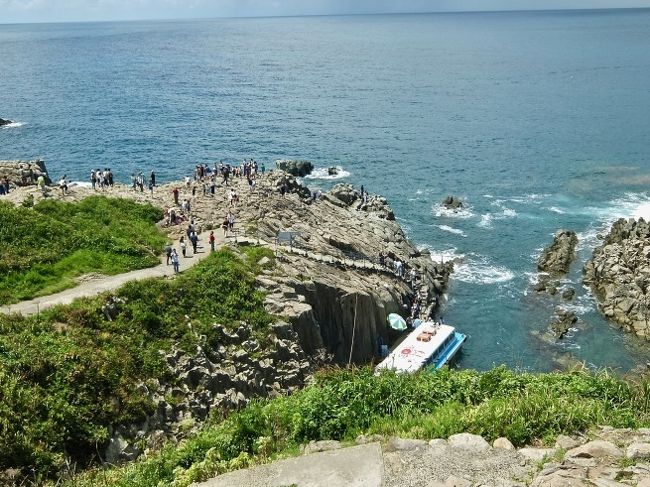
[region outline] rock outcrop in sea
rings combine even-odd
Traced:
[[[630,219],[621,219],[616,222],[602,244],[595,249],[592,258],[584,265],[584,283],[590,286],[597,300],[599,309],[608,318],[626,330],[645,338],[650,338],[650,225],[642,218],[638,220]]]
[[[538,270],[549,273],[554,276],[567,274],[571,263],[575,257],[575,249],[578,242],[577,236],[575,232],[567,230],[560,230],[555,234],[553,243],[548,247],[544,249],[538,260]]]
[[[463,207],[463,203],[461,199],[457,197],[453,196],[447,196],[442,202],[442,206],[447,209],[454,210],[455,210],[459,209]]]
[[[11,186],[25,186],[34,185],[41,174],[45,176],[46,184],[51,184],[44,161],[40,160],[24,161],[26,160],[6,160],[0,162],[0,180],[9,179]]]
[[[294,176],[299,177],[303,177],[309,175],[313,171],[314,167],[312,163],[308,161],[298,160],[276,160],[275,163],[278,170],[284,171]]]
[[[14,123],[10,120],[0,118],[0,127],[3,126],[8,125],[12,123]]]

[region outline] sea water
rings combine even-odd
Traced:
[[[567,356],[593,367],[628,369],[649,359],[647,344],[610,326],[596,311],[593,298],[581,283],[581,268],[612,220],[650,214],[650,82],[650,10],[588,11],[442,14],[30,25],[0,25],[0,116],[17,122],[0,130],[0,159],[44,157],[54,180],[66,172],[71,179],[86,180],[92,168],[109,167],[125,182],[133,171],[156,169],[160,180],[179,179],[199,162],[236,161],[252,156],[270,168],[275,158],[311,159],[318,169],[305,183],[324,189],[337,182],[349,182],[386,196],[411,239],[437,259],[457,261],[444,309],[444,319],[469,335],[459,365],[484,369],[497,364],[547,371]],[[579,233],[578,260],[561,286],[577,288],[577,297],[568,307],[581,317],[578,326],[562,341],[548,345],[533,335],[546,329],[556,302],[533,292],[538,254],[560,227]],[[467,204],[458,212],[444,211],[439,202],[447,195],[459,196]],[[327,175],[329,165],[342,169],[337,177]]]

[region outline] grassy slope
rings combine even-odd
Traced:
[[[97,196],[86,199],[78,203],[68,203],[54,200],[43,201],[32,207],[15,207],[7,203],[0,203],[0,283],[0,305],[11,303],[41,295],[50,294],[74,286],[76,277],[91,272],[110,275],[155,265],[162,250],[165,239],[154,224],[162,218],[162,211],[150,205],[144,205],[122,199],[111,199]]]
[[[65,484],[77,487],[102,486],[125,487],[184,486],[227,471],[297,452],[297,445],[313,440],[328,439],[351,440],[361,433],[376,433],[428,439],[466,431],[482,435],[489,440],[505,435],[518,446],[542,439],[548,441],[561,433],[571,434],[603,423],[624,428],[650,425],[648,404],[650,388],[646,382],[629,383],[602,372],[594,375],[583,372],[543,374],[517,373],[500,367],[488,372],[442,370],[434,374],[398,375],[388,372],[376,378],[368,368],[355,371],[336,370],[322,373],[315,384],[289,397],[254,403],[223,421],[208,425],[196,436],[177,445],[170,445],[149,457],[120,468],[87,473]]]
[[[208,350],[215,339],[212,324],[216,322],[237,327],[241,319],[251,324],[261,336],[266,336],[266,327],[272,319],[263,309],[263,296],[255,288],[256,262],[268,252],[264,249],[246,249],[249,258],[244,260],[228,250],[221,250],[173,280],[154,279],[130,283],[115,293],[127,302],[116,321],[107,321],[101,313],[104,297],[83,300],[44,312],[38,317],[19,318],[0,315],[0,471],[9,467],[19,467],[25,473],[34,472],[33,478],[38,481],[56,474],[65,461],[64,451],[74,461],[84,464],[108,436],[108,426],[142,420],[152,407],[138,389],[138,384],[151,379],[164,379],[166,372],[160,350],[169,350],[172,344],[190,351],[194,350],[200,336],[205,335],[207,343],[202,343]],[[187,326],[186,315],[191,317],[192,327]]]

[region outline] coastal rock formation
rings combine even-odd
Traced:
[[[620,219],[614,225],[602,244],[595,249],[591,260],[587,262],[584,268],[584,282],[591,287],[598,302],[599,308],[604,315],[625,329],[645,338],[650,338],[650,225],[644,220]]]
[[[548,247],[544,249],[538,260],[538,270],[553,275],[564,275],[568,273],[570,265],[575,256],[575,250],[578,240],[575,232],[567,230],[560,230],[555,234],[553,243]]]
[[[567,334],[570,329],[578,320],[577,316],[571,311],[559,307],[555,309],[555,312],[549,329],[556,339],[562,339]]]
[[[46,184],[51,184],[44,161],[40,160],[28,161],[14,160],[8,161],[0,161],[0,180],[8,179],[13,186],[25,186],[34,185],[41,174],[45,176]]]
[[[447,196],[442,202],[442,206],[446,208],[447,209],[455,210],[463,207],[463,203],[458,197],[452,196]]]
[[[0,127],[6,125],[10,125],[8,124],[14,123],[10,120],[0,118]]]
[[[290,392],[303,385],[316,366],[321,366],[330,359],[322,352],[316,351],[309,357],[301,347],[298,336],[289,324],[278,322],[272,326],[268,344],[262,347],[252,336],[252,330],[245,322],[236,330],[229,330],[218,324],[213,325],[221,337],[219,348],[213,349],[200,347],[191,355],[175,349],[164,356],[170,375],[178,379],[172,383],[149,382],[140,386],[143,395],[151,402],[154,412],[141,424],[114,426],[110,439],[106,445],[103,458],[109,463],[135,459],[147,448],[155,448],[164,440],[178,441],[197,427],[205,420],[212,409],[224,411],[242,408],[252,397],[272,397]]]
[[[303,177],[310,174],[313,171],[314,167],[312,163],[308,161],[294,160],[276,160],[275,162],[277,169],[288,173],[294,176],[299,177]]]
[[[328,175],[333,176],[333,175],[337,175],[339,174],[339,170],[337,167],[333,166],[328,168]]]

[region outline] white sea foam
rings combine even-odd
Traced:
[[[484,228],[491,228],[492,226],[492,221],[493,217],[492,214],[488,213],[486,214],[481,215],[481,219],[477,225],[478,226]]]
[[[450,278],[466,283],[484,285],[504,283],[514,279],[515,275],[513,271],[505,267],[493,264],[486,257],[474,254],[472,254],[456,265]]]
[[[510,218],[515,217],[517,216],[517,212],[515,210],[508,208],[504,208],[502,213],[505,218]]]
[[[418,246],[418,250],[426,250],[430,252],[431,258],[434,262],[440,263],[453,262],[460,262],[464,259],[464,255],[457,253],[457,249],[453,247],[448,249],[442,250],[436,249],[429,245],[426,244]]]
[[[89,182],[76,181],[72,181],[68,183],[68,187],[77,187],[88,188],[92,188],[92,184]]]
[[[456,209],[449,209],[442,206],[434,206],[433,211],[434,215],[439,218],[469,219],[475,216],[475,215],[470,207],[463,207]]]
[[[11,123],[10,123],[1,127],[0,128],[16,128],[21,127],[25,125],[25,123],[21,122],[13,122]]]
[[[312,173],[304,177],[304,179],[312,179],[333,180],[342,179],[350,176],[350,172],[346,171],[340,166],[336,166],[337,174],[330,175],[327,168],[317,168],[312,171]]]
[[[464,231],[461,230],[447,225],[439,225],[438,228],[444,231],[465,237],[467,236]]]
[[[557,207],[553,206],[554,207],[549,207],[548,210],[555,213],[562,214],[566,214],[566,211]]]
[[[583,232],[578,233],[578,250],[586,249],[590,249],[596,246],[600,243],[598,236],[600,234],[606,234],[613,223],[620,218],[639,218],[650,219],[650,198],[647,194],[631,193],[627,193],[623,197],[613,200],[604,206],[592,207],[587,207],[580,211],[583,214],[595,217],[595,220],[593,224]]]
[[[533,194],[528,194],[521,196],[512,197],[505,200],[500,201],[506,201],[521,204],[540,204],[542,201],[550,196],[549,194],[543,194],[531,193]]]

